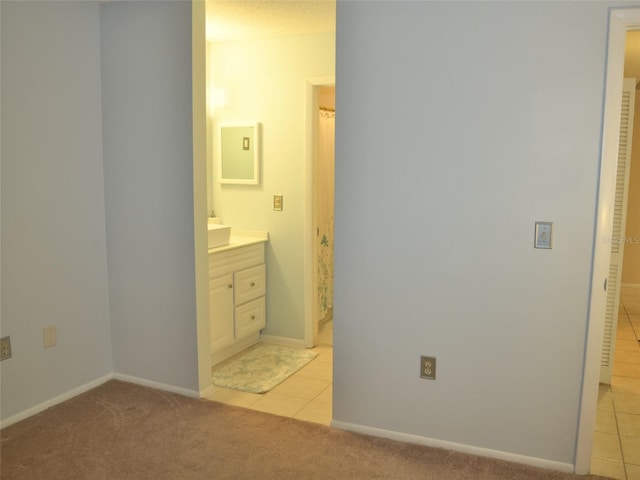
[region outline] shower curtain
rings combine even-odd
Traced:
[[[334,255],[333,243],[334,237],[333,233],[334,217],[334,147],[335,111],[321,108],[319,112],[318,131],[317,192],[317,198],[318,254],[318,297],[319,313],[318,317],[320,321],[329,320],[332,313],[333,301]]]

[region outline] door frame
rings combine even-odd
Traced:
[[[604,321],[606,302],[605,280],[608,276],[610,257],[610,244],[608,240],[611,234],[612,228],[618,145],[619,140],[622,88],[624,73],[624,55],[627,31],[640,29],[640,8],[629,8],[625,9],[610,9],[609,16],[608,49],[606,60],[606,70],[603,123],[601,146],[600,173],[595,227],[590,299],[581,394],[574,465],[575,474],[589,474],[597,406],[600,366],[600,358],[604,329]]]
[[[314,183],[314,172],[316,160],[315,148],[317,143],[317,117],[315,113],[318,109],[318,95],[320,87],[329,86],[335,86],[335,76],[323,76],[319,77],[312,77],[305,79],[305,148],[304,181],[305,200],[304,209],[304,246],[303,250],[304,300],[304,346],[311,349],[317,344],[318,328],[318,321],[315,309],[315,301],[317,289],[317,279],[314,273],[314,252],[315,236],[313,232],[314,228],[314,208],[315,204]]]

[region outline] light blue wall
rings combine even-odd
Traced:
[[[338,2],[336,164],[336,225],[334,418],[339,421],[567,463],[573,462],[583,361],[598,170],[608,2],[479,3],[441,2]],[[103,3],[1,2],[2,179],[1,186],[2,335],[12,336],[14,357],[2,363],[2,416],[6,417],[113,371],[196,390],[197,384],[191,149],[190,9],[187,2]],[[555,246],[550,252],[532,249],[534,220],[555,221]],[[431,382],[417,378],[420,354],[438,357],[438,380]],[[46,350],[41,347],[43,325],[58,325],[58,347]],[[285,193],[285,184],[276,184],[265,194]]]
[[[185,389],[198,391],[194,270],[191,65],[191,2],[60,2],[2,2],[1,28],[2,164],[1,190],[2,336],[11,336],[14,357],[1,363],[3,420],[116,372]],[[57,347],[42,348],[42,327],[57,326]]]
[[[339,421],[569,464],[573,464],[583,366],[602,123],[608,11],[604,2],[338,2],[336,165],[334,418]],[[537,251],[532,246],[535,220],[555,221],[554,249]],[[437,356],[437,381],[419,379],[419,355]]]
[[[1,336],[11,336],[13,357],[0,363],[2,418],[7,418],[110,373],[113,369],[107,281],[104,191],[103,187],[99,5],[94,2],[17,2],[1,1],[1,13],[1,162]],[[42,328],[51,325],[57,326],[57,346],[44,350]]]
[[[102,85],[106,214],[111,320],[115,372],[197,391],[198,381],[194,258],[191,41],[191,3],[180,1],[106,2],[101,9],[102,45]]]

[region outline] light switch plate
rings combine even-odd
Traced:
[[[283,209],[283,195],[279,194],[277,194],[273,196],[273,209],[276,211],[282,211]]]
[[[553,222],[547,222],[537,221],[535,224],[535,233],[534,248],[548,249],[552,249],[552,244]]]
[[[57,334],[55,326],[50,326],[43,328],[43,347],[47,348],[55,346],[57,342]]]

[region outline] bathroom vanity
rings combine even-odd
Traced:
[[[266,326],[265,296],[266,292],[265,261],[265,244],[268,240],[268,232],[245,232],[232,229],[228,244],[209,249],[208,261],[211,344],[211,362],[212,366],[258,342],[260,338],[260,330]]]

